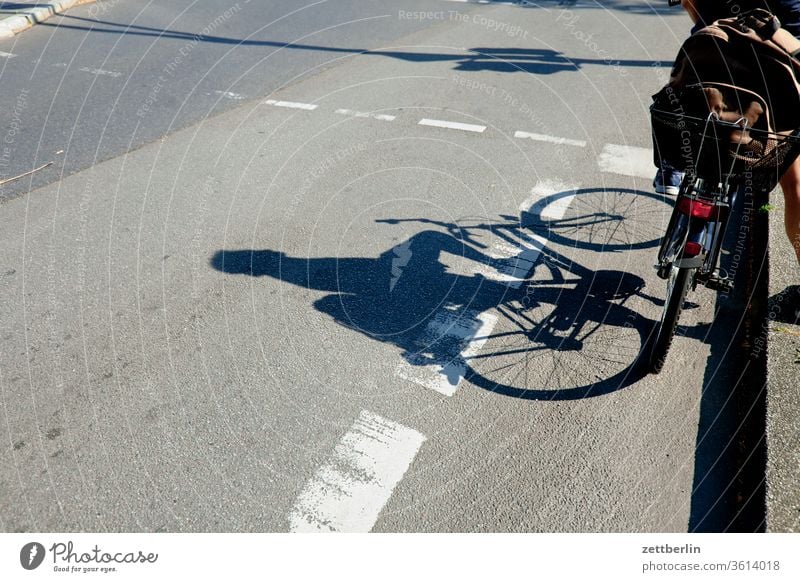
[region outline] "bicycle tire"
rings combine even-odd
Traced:
[[[656,374],[660,372],[664,364],[673,339],[692,277],[697,268],[678,268],[673,266],[667,285],[667,294],[661,320],[656,327],[649,362],[649,369],[651,373]]]

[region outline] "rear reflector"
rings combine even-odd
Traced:
[[[678,208],[681,213],[693,217],[707,220],[711,218],[715,208],[714,204],[710,204],[700,201],[691,199],[686,197],[683,197],[678,200]]]
[[[686,242],[684,249],[684,255],[693,257],[699,255],[703,247],[699,243],[695,242]]]

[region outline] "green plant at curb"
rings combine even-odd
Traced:
[[[767,203],[765,204],[764,204],[759,208],[759,212],[767,213],[775,209],[774,205]]]
[[[775,328],[773,332],[786,334],[796,336],[800,336],[800,332],[798,332],[788,328],[780,326]]]

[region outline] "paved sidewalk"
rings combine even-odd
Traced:
[[[43,22],[54,15],[65,11],[74,6],[94,1],[95,0],[54,0],[52,1],[0,1],[0,41],[14,36],[38,23]]]

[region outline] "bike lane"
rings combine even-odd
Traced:
[[[623,75],[557,19],[564,13],[500,6],[487,9],[494,22],[524,21],[532,35],[513,38],[474,21],[448,22],[404,39],[403,45],[347,59],[310,79],[43,189],[35,199],[9,202],[4,241],[20,261],[9,263],[8,305],[21,305],[6,342],[19,350],[5,352],[9,409],[17,411],[12,430],[23,444],[3,462],[22,484],[13,498],[32,489],[32,476],[15,455],[26,455],[50,477],[11,520],[60,527],[286,530],[294,523],[340,523],[339,529],[450,531],[684,531],[690,521],[700,400],[714,310],[706,302],[691,309],[671,357],[682,373],[641,379],[629,372],[648,321],[658,314],[658,282],[649,266],[670,205],[650,193],[648,173],[639,161],[648,148],[645,107],[662,54],[627,59],[631,75]],[[585,10],[584,26],[606,31],[609,54],[630,54],[629,45],[608,32],[629,30],[647,15]],[[355,522],[341,500],[356,491],[366,496]],[[36,444],[32,426],[52,430]],[[326,481],[345,495],[319,492]],[[627,103],[624,115],[610,103]],[[356,462],[366,450],[370,463]]]

